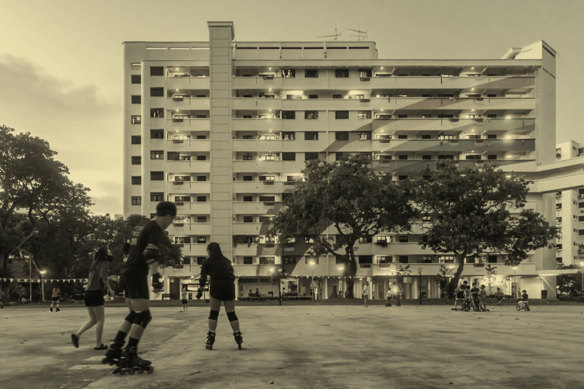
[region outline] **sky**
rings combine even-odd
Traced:
[[[388,59],[498,59],[511,47],[519,47],[543,39],[557,51],[557,143],[573,139],[584,143],[584,132],[578,116],[584,102],[584,50],[582,44],[584,33],[584,0],[337,0],[209,0],[155,0],[0,0],[0,123],[48,140],[62,162],[69,167],[72,179],[90,188],[96,213],[122,214],[123,137],[122,116],[122,41],[208,41],[207,20],[233,21],[236,41],[314,41],[339,29],[342,41],[357,39],[348,28],[367,30],[367,40],[377,42],[379,58]]]

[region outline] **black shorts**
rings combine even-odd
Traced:
[[[125,293],[125,298],[138,299],[149,299],[148,273],[125,273],[120,276],[120,283]]]
[[[187,300],[186,299],[182,299],[182,304],[187,304]]]
[[[235,287],[233,281],[229,279],[220,279],[218,280],[212,280],[210,284],[210,294],[213,298],[224,301],[235,300]]]
[[[51,300],[55,302],[59,301],[60,299],[60,297],[52,297]]]
[[[104,299],[104,295],[103,291],[99,290],[95,290],[91,291],[86,291],[85,294],[84,299],[86,307],[93,307],[102,306],[105,304]]]

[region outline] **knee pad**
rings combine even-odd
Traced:
[[[126,321],[130,323],[134,323],[134,321],[136,316],[136,312],[134,311],[130,311],[130,313],[125,317],[125,321]]]
[[[219,311],[211,310],[209,315],[209,319],[212,320],[217,320],[219,315]]]
[[[152,319],[152,317],[149,310],[145,310],[147,311],[140,312],[136,312],[135,317],[133,323],[139,325],[143,328],[145,328]]]
[[[230,321],[234,321],[238,320],[238,318],[235,312],[235,311],[231,312],[227,312],[227,316],[229,320]]]

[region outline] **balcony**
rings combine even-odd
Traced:
[[[284,147],[282,146],[288,144],[289,141],[283,141],[279,139],[275,140],[246,139],[234,139],[232,142],[232,147],[233,151],[246,152],[281,152]]]
[[[177,214],[191,214],[206,215],[210,215],[210,203],[206,202],[195,202],[187,201],[189,202],[180,201],[176,201],[175,203],[177,207]]]
[[[210,173],[210,161],[188,160],[167,160],[166,168],[168,172],[179,173],[188,173],[192,172],[197,173]]]
[[[202,223],[180,222],[178,223],[173,223],[168,229],[169,235],[180,235],[184,234],[189,235],[211,235],[211,224],[207,223]]]
[[[205,140],[193,139],[173,139],[165,141],[167,151],[182,151],[205,152],[210,152],[210,140],[206,139]]]
[[[368,84],[370,89],[468,89],[472,88],[483,89],[510,89],[523,88],[531,86],[535,86],[535,77],[531,76],[501,76],[491,77],[487,76],[465,77],[416,76],[394,76],[390,77],[373,77]],[[346,79],[340,83],[335,81],[335,87],[344,87],[348,89],[356,89],[363,88],[361,84],[357,84],[355,80]]]
[[[210,131],[210,118],[192,118],[188,116],[180,115],[166,119],[165,120],[165,124],[166,128],[170,129],[181,130],[206,131]]]
[[[165,192],[169,193],[180,194],[191,194],[195,193],[200,194],[205,194],[210,193],[210,182],[206,181],[202,182],[194,181],[176,181],[172,182],[165,182]]]
[[[527,133],[535,129],[535,118],[488,118],[480,120],[470,119],[444,118],[405,118],[401,119],[397,118],[396,119],[367,121],[368,126],[362,126],[362,128],[371,130],[381,134],[386,133],[391,134],[397,131],[446,131],[450,130],[459,131],[471,130],[474,129],[478,131],[521,131]]]
[[[168,89],[193,89],[210,90],[210,77],[193,77],[187,76],[185,77],[166,77],[164,85],[168,91]]]
[[[248,243],[237,243],[233,249],[233,255],[236,256],[257,256],[258,254],[258,244],[256,243],[246,244]],[[251,265],[246,265],[249,266]]]
[[[281,119],[258,119],[232,118],[232,127],[233,131],[267,131],[272,130],[275,132],[279,131],[283,128]]]
[[[249,161],[237,160],[233,161],[232,170],[233,173],[254,173],[279,172],[283,171],[283,161],[279,160],[275,161],[269,161],[255,160]]]
[[[210,110],[210,102],[209,98],[199,98],[187,96],[180,99],[171,97],[166,98],[166,107],[169,108],[185,110],[187,109],[198,110]]]
[[[276,214],[281,207],[281,202],[255,202],[233,202],[232,211],[234,215],[257,215]]]
[[[266,181],[253,181],[249,182],[243,181],[238,181],[233,183],[233,193],[248,193],[269,194],[282,193],[287,187],[284,182],[280,181],[275,181],[270,182]]]
[[[259,235],[261,229],[262,223],[248,223],[234,222],[232,228],[232,235]]]
[[[535,150],[535,139],[479,139],[473,140],[469,139],[451,140],[438,140],[434,139],[426,140],[393,140],[389,143],[382,144],[375,141],[373,142],[374,150],[380,149],[387,152],[414,152],[418,153],[427,152],[449,152],[458,153],[471,151],[478,154],[488,152],[530,152]]]

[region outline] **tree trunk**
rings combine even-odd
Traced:
[[[353,249],[353,245],[349,244],[346,249],[348,265],[348,276],[346,284],[347,288],[346,290],[347,294],[347,298],[354,298],[354,292],[353,288],[354,286],[354,282],[353,278],[356,274],[357,270],[357,265],[355,259],[354,251]]]
[[[457,287],[462,273],[464,268],[464,261],[466,257],[466,255],[457,255],[456,257],[459,262],[458,267],[455,273],[453,278],[450,281],[447,288],[447,291],[449,298],[452,298]]]

